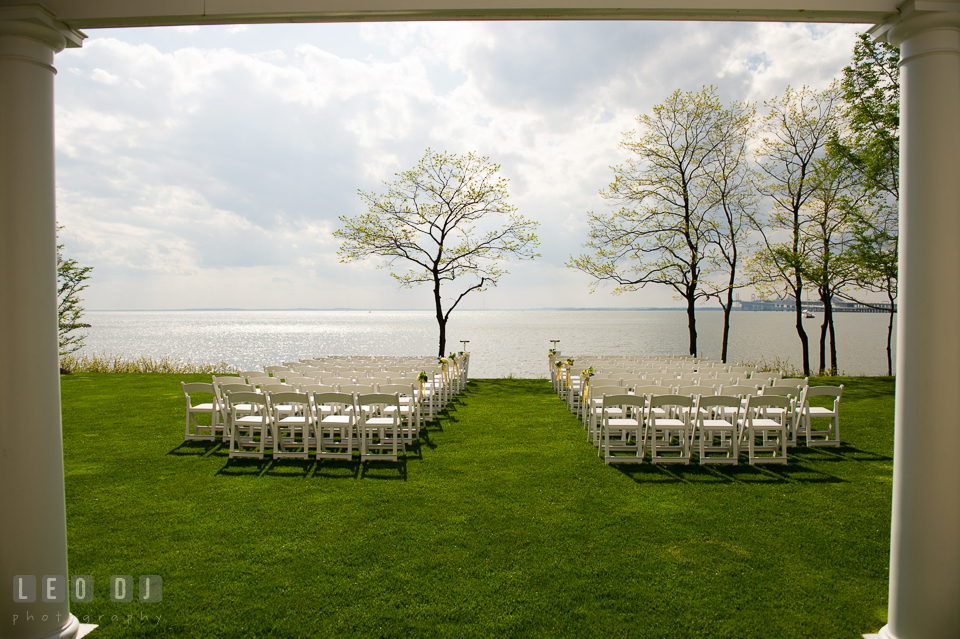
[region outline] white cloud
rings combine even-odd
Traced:
[[[822,87],[848,62],[857,27],[835,26],[668,23],[468,23],[464,22],[181,29],[95,31],[84,47],[59,53],[57,97],[58,214],[64,225],[68,252],[98,268],[88,295],[89,308],[364,306],[371,294],[389,307],[428,307],[429,290],[399,291],[390,277],[373,263],[340,265],[332,235],[340,216],[364,212],[356,190],[370,191],[417,161],[427,147],[454,152],[476,151],[493,159],[511,181],[511,199],[524,215],[541,222],[542,260],[509,266],[512,276],[481,298],[488,307],[672,304],[672,294],[652,288],[630,296],[588,295],[586,277],[562,266],[586,236],[586,211],[606,209],[597,192],[613,178],[609,166],[626,158],[616,145],[637,117],[676,89],[694,90],[705,84],[717,84],[724,99],[760,100],[782,93],[786,84]],[[237,303],[230,278],[240,273],[254,303]]]
[[[94,81],[109,85],[113,85],[119,83],[120,79],[119,77],[101,69],[97,68],[91,73],[91,77]]]

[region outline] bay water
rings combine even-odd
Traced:
[[[90,323],[84,353],[118,355],[126,358],[167,356],[197,363],[226,362],[244,370],[324,355],[433,355],[438,353],[438,327],[433,311],[251,311],[87,311],[84,321]],[[687,354],[688,334],[685,310],[466,310],[453,312],[447,328],[446,352],[463,350],[460,340],[470,340],[466,347],[471,353],[470,377],[547,377],[546,355],[554,338],[563,356],[623,354],[628,355]],[[793,313],[736,311],[732,314],[728,362],[781,360],[800,368],[801,350]],[[888,317],[884,314],[836,313],[839,368],[848,375],[886,375],[885,339]],[[697,314],[698,352],[703,356],[719,359],[723,318],[721,312],[704,310]],[[811,367],[817,368],[819,331],[822,314],[804,321],[810,339]]]

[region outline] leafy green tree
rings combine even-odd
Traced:
[[[888,375],[893,376],[892,342],[895,314],[895,307],[898,291],[898,210],[885,202],[877,206],[860,212],[854,226],[854,239],[852,247],[855,256],[856,274],[856,284],[860,289],[885,295],[886,303],[881,305],[861,300],[856,301],[888,313],[888,322],[886,344]]]
[[[380,269],[400,265],[408,270],[390,273],[403,288],[431,284],[439,330],[439,358],[446,354],[446,326],[450,315],[467,294],[496,285],[506,272],[498,263],[509,258],[530,259],[540,256],[534,251],[539,244],[535,231],[538,223],[522,218],[508,202],[507,179],[499,175],[500,166],[472,153],[460,156],[447,153],[435,153],[428,149],[415,168],[396,175],[397,180],[384,184],[384,193],[359,192],[368,209],[367,213],[354,217],[340,216],[342,227],[333,233],[342,242],[338,253],[343,263],[375,257],[385,258]],[[465,282],[446,303],[441,293],[455,282]],[[503,224],[497,227],[495,218],[503,219]]]
[[[601,193],[601,197],[620,204],[620,208],[609,214],[588,213],[590,229],[585,247],[593,251],[573,258],[566,264],[593,277],[593,291],[600,282],[615,283],[614,294],[641,289],[648,284],[662,284],[672,289],[686,302],[690,355],[697,353],[696,302],[711,293],[703,283],[714,267],[714,221],[711,213],[716,200],[711,177],[717,152],[725,143],[721,125],[725,112],[713,87],[705,87],[697,92],[675,92],[662,103],[654,107],[652,114],[638,116],[639,131],[625,132],[620,147],[636,156],[614,168],[614,181]]]
[[[852,64],[844,69],[840,87],[844,103],[843,109],[849,134],[831,141],[838,152],[846,156],[853,167],[873,189],[887,193],[894,201],[899,201],[899,108],[900,102],[899,49],[890,44],[876,42],[866,33],[860,35],[854,48]]]
[[[856,253],[859,264],[858,285],[863,290],[884,294],[888,301],[883,307],[863,300],[858,301],[888,311],[887,350],[888,375],[893,375],[892,354],[892,341],[897,290],[898,256],[899,149],[899,102],[900,98],[899,49],[887,43],[874,42],[868,33],[860,34],[854,48],[852,64],[844,69],[841,86],[848,129],[845,136],[838,136],[831,142],[836,152],[845,156],[867,185],[887,199],[860,217],[856,227]]]
[[[802,346],[802,364],[804,375],[810,375],[809,339],[803,326],[802,294],[808,285],[804,278],[808,248],[803,228],[805,208],[819,186],[814,164],[826,151],[827,145],[837,128],[839,116],[839,91],[835,85],[823,91],[814,91],[806,87],[796,90],[788,87],[784,94],[765,103],[768,113],[764,121],[763,134],[759,150],[759,167],[764,179],[758,191],[772,201],[772,210],[766,220],[754,217],[755,227],[762,236],[762,248],[753,263],[754,272],[780,295],[791,297],[796,301],[796,329]]]
[[[80,266],[75,259],[64,257],[63,252],[64,245],[59,243],[57,247],[58,303],[58,323],[59,353],[61,357],[76,352],[83,347],[86,334],[76,331],[90,326],[82,322],[84,308],[79,294],[89,286],[85,282],[92,277],[91,272],[94,267],[86,266]]]
[[[816,186],[802,212],[801,231],[803,235],[806,258],[803,262],[803,277],[816,291],[824,307],[824,315],[820,331],[818,372],[822,373],[837,374],[838,366],[833,304],[835,297],[845,297],[845,288],[856,281],[858,272],[854,230],[862,207],[867,202],[869,194],[864,188],[856,172],[852,170],[844,157],[831,151],[813,163],[813,182]],[[826,365],[827,341],[829,333],[830,368]]]

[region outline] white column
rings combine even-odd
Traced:
[[[960,406],[960,13],[919,13],[909,6],[903,8],[904,19],[890,29],[887,40],[901,48],[901,173],[898,342],[891,554],[888,623],[879,634],[890,639],[957,639],[960,635]]]
[[[57,324],[54,150],[54,53],[65,47],[65,34],[77,44],[82,36],[57,26],[48,13],[35,7],[0,9],[0,638],[75,637],[80,626],[69,610],[69,596],[63,603],[43,603],[41,588],[45,575],[68,575],[60,404]],[[14,603],[14,575],[36,576],[36,602]]]

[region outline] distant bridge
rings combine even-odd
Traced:
[[[734,302],[734,310],[749,311],[768,311],[795,312],[796,306],[794,298],[778,300],[756,300],[748,301],[738,300]],[[877,303],[868,305],[858,302],[843,301],[837,300],[832,303],[833,313],[888,313],[890,309],[890,303]],[[824,313],[824,305],[822,301],[801,301],[801,309],[813,313]],[[893,304],[893,311],[897,313],[897,305]]]

